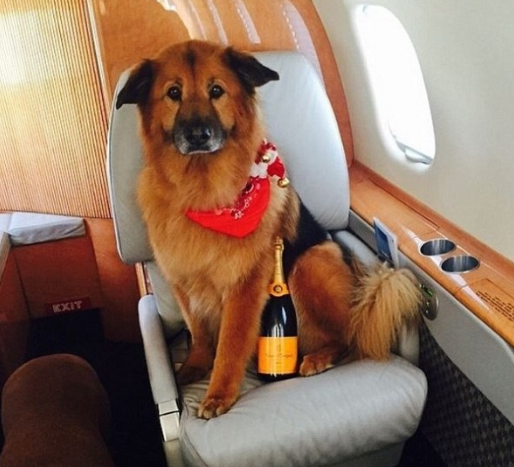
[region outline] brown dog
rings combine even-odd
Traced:
[[[261,313],[268,297],[267,287],[273,271],[273,241],[276,236],[284,237],[286,245],[284,263],[298,316],[300,351],[303,359],[298,372],[305,376],[322,372],[345,358],[387,358],[401,324],[415,315],[419,296],[413,276],[406,270],[392,271],[384,267],[369,274],[330,240],[303,205],[292,188],[280,186],[269,180],[283,175],[273,147],[266,143],[255,95],[255,88],[279,77],[276,72],[264,66],[250,55],[208,42],[191,41],[171,46],[153,59],[145,61],[133,69],[115,104],[135,103],[139,106],[145,165],[139,178],[138,197],[156,259],[173,290],[192,334],[192,350],[179,374],[179,383],[186,384],[202,378],[213,368],[210,384],[198,416],[208,419],[226,412],[236,400],[247,363],[256,349]]]

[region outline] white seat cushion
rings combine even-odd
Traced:
[[[8,231],[12,245],[28,245],[47,241],[51,241],[84,235],[86,232],[83,218],[76,217],[20,212],[13,212],[10,221]]]
[[[8,231],[11,220],[12,214],[11,212],[4,212],[0,213],[0,232],[6,232]]]
[[[208,379],[182,388],[184,406],[181,418],[181,444],[184,457],[190,465],[217,467],[285,467],[299,465],[325,465],[352,459],[404,441],[415,432],[421,416],[427,391],[427,383],[423,372],[400,357],[392,356],[388,362],[378,362],[369,360],[338,366],[322,374],[307,378],[298,378],[265,385],[252,373],[248,372],[244,384],[242,396],[228,413],[208,421],[197,418],[196,411],[207,387]]]

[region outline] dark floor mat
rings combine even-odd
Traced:
[[[27,360],[42,355],[60,353],[74,353],[91,344],[104,342],[104,335],[99,310],[88,310],[78,312],[61,314],[37,319],[31,321],[27,353]]]

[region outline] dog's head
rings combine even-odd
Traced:
[[[277,73],[261,64],[251,55],[209,42],[195,40],[170,46],[154,59],[144,61],[132,71],[125,85],[119,93],[116,103],[116,109],[127,103],[138,104],[142,116],[143,130],[149,138],[162,138],[162,143],[173,146],[182,156],[203,153],[213,153],[223,148],[229,138],[248,131],[247,125],[253,120],[255,109],[254,95],[255,88],[279,77]]]

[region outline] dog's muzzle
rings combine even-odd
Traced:
[[[181,121],[177,122],[172,132],[173,142],[179,152],[185,155],[200,153],[210,153],[218,150],[223,147],[226,137],[226,133],[218,122],[212,120],[196,119],[195,120]]]

